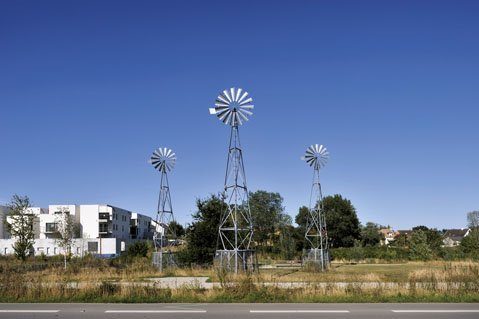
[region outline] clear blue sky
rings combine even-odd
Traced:
[[[170,177],[174,210],[180,222],[188,222],[195,209],[195,199],[222,190],[229,129],[208,113],[219,91],[234,86],[249,90],[255,101],[255,115],[240,129],[250,190],[264,189],[281,193],[288,213],[295,215],[299,206],[308,203],[312,170],[299,160],[307,146],[314,143],[326,144],[332,157],[322,173],[324,194],[341,193],[352,201],[362,222],[372,221],[405,229],[420,224],[441,228],[465,226],[467,210],[479,209],[479,109],[479,1],[217,1],[1,1],[0,11],[0,202],[7,202],[13,193],[28,194],[36,205],[45,206],[54,203],[107,203],[150,215],[154,214],[160,177],[146,160],[157,146],[172,147],[178,155],[177,165]]]

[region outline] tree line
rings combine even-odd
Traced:
[[[356,210],[350,200],[341,195],[337,194],[324,197],[321,203],[326,219],[328,239],[333,258],[342,259],[356,259],[371,258],[388,259],[427,260],[437,258],[479,258],[479,227],[473,227],[471,233],[462,241],[461,246],[454,249],[443,248],[443,232],[423,226],[414,227],[409,234],[401,234],[388,246],[380,246],[385,237],[379,230],[387,227],[371,222],[362,225],[358,219]],[[283,199],[279,193],[259,190],[249,194],[249,203],[254,225],[254,240],[256,252],[264,257],[268,256],[284,259],[300,259],[304,249],[308,248],[307,243],[304,237],[307,225],[309,213],[309,207],[300,207],[294,219],[286,213],[283,204]],[[184,231],[184,236],[187,246],[177,254],[181,262],[188,264],[206,264],[211,263],[218,243],[218,228],[221,214],[228,208],[218,195],[212,195],[207,198],[196,200],[197,211],[192,215],[193,220]],[[477,223],[479,226],[479,213],[477,213]]]
[[[385,238],[378,230],[386,227],[370,222],[362,225],[358,219],[356,210],[350,200],[340,195],[325,196],[320,204],[325,215],[329,245],[334,259],[362,259],[367,258],[425,260],[437,258],[451,259],[468,258],[479,258],[479,212],[470,212],[467,217],[471,230],[469,235],[463,239],[460,246],[453,249],[443,248],[443,232],[423,226],[414,227],[409,234],[401,234],[388,246],[379,247]],[[280,193],[259,190],[249,194],[249,203],[254,226],[254,235],[253,239],[256,251],[262,256],[289,260],[301,258],[304,249],[309,248],[304,237],[309,217],[309,208],[304,206],[300,207],[294,219],[286,213]],[[179,238],[185,239],[186,245],[177,252],[179,262],[187,265],[196,264],[208,264],[212,262],[215,251],[218,247],[218,228],[222,214],[228,208],[219,195],[211,195],[204,199],[197,199],[196,204],[197,210],[192,215],[192,222],[185,228],[175,221],[169,225]],[[14,195],[11,200],[8,228],[12,236],[16,238],[13,248],[16,256],[24,261],[32,253],[34,241],[33,216],[27,211],[31,207],[29,197]],[[56,234],[58,244],[63,248],[65,265],[73,243],[73,238],[78,237],[75,222],[69,214],[63,213],[58,216]],[[138,244],[131,251],[139,250],[143,256],[146,248]]]

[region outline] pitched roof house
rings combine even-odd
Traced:
[[[468,235],[469,235],[471,229],[465,228],[462,229],[450,229],[445,232],[443,239],[443,246],[446,247],[452,247],[457,246],[461,243],[462,239]]]

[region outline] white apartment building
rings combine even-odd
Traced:
[[[130,221],[132,214],[131,212],[120,208],[109,205],[80,205],[80,220],[82,236],[84,238],[118,238],[124,240],[130,240]]]
[[[10,236],[7,229],[6,224],[6,219],[9,212],[9,208],[5,206],[1,206],[0,204],[0,239],[9,238]]]
[[[57,225],[61,213],[67,213],[74,218],[74,222],[78,224],[78,237],[74,241],[72,251],[73,255],[82,256],[87,253],[103,255],[119,255],[133,239],[152,239],[151,218],[147,216],[136,213],[110,205],[103,204],[87,205],[72,205],[59,204],[55,205],[49,205],[48,209],[37,207],[29,208],[29,212],[35,216],[34,229],[35,237],[34,254],[56,255],[64,253],[57,243],[58,236]],[[6,227],[1,227],[0,254],[10,254],[14,252],[12,246],[16,240],[10,237],[6,231]],[[2,207],[0,213],[6,215],[6,208]]]
[[[137,213],[132,213],[130,224],[130,233],[131,239],[151,239],[153,236],[154,229],[152,225],[152,221],[151,217],[147,216]]]
[[[49,205],[48,212],[49,213],[37,215],[38,219],[39,226],[39,230],[38,239],[54,239],[58,237],[57,228],[57,224],[62,213],[68,214],[73,217],[75,223],[80,223],[80,211],[78,205]]]

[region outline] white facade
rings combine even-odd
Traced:
[[[154,229],[151,224],[151,217],[144,215],[136,213],[132,213],[130,227],[130,231],[131,239],[151,239],[153,234]]]
[[[0,206],[0,239],[6,239],[10,237],[10,235],[9,235],[6,223],[6,219],[9,212],[9,208],[5,206]]]
[[[33,217],[33,226],[34,238],[39,238],[40,231],[40,227],[39,220],[40,216],[44,216],[48,215],[48,209],[43,208],[39,207],[30,207],[26,209],[25,214],[34,216]],[[12,216],[7,215],[5,219],[6,223],[11,225],[13,223],[12,218]],[[12,238],[10,233],[9,235],[6,231],[7,227],[6,226],[8,225],[4,225],[4,235],[6,239]]]
[[[27,213],[29,213],[35,215],[48,214],[48,209],[39,207],[30,207],[26,209]]]
[[[82,229],[82,238],[118,238],[124,240],[128,240],[130,237],[130,226],[131,212],[123,209],[108,205],[80,205],[80,222]]]
[[[85,239],[80,238],[74,240],[71,251],[73,255],[81,257],[87,254],[114,255],[117,255],[124,251],[126,246],[124,241],[122,241],[116,238],[107,238]],[[59,247],[58,243],[53,239],[35,239],[34,248],[34,255],[41,255],[52,256],[62,254],[64,253],[63,248]],[[4,239],[0,241],[0,255],[14,254],[13,246],[15,239]]]
[[[133,214],[129,211],[109,205],[67,205],[60,204],[56,205],[49,205],[48,209],[36,207],[29,208],[28,212],[35,216],[34,227],[35,238],[34,249],[35,255],[44,254],[48,256],[62,254],[63,250],[59,246],[56,239],[58,235],[56,226],[62,213],[68,213],[80,227],[79,237],[74,240],[72,253],[77,256],[81,256],[87,253],[106,255],[116,255],[124,251],[132,239],[151,239],[153,233],[151,227],[151,218],[137,213]],[[13,253],[13,244],[16,239],[9,239],[8,233],[0,226],[0,255]],[[6,208],[2,206],[0,210],[0,214],[6,214]],[[132,234],[134,229],[134,237]]]

